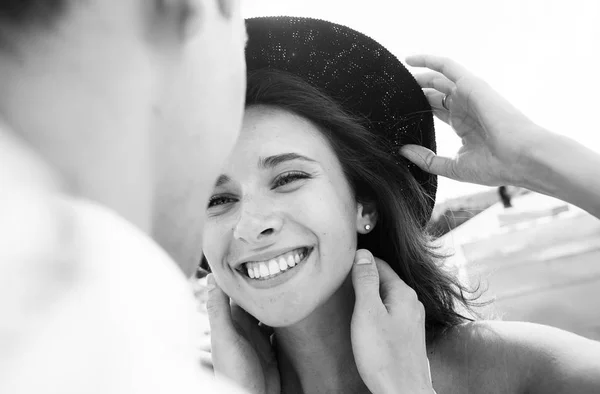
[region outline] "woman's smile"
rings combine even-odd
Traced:
[[[313,254],[314,247],[300,247],[277,255],[272,258],[259,261],[249,261],[241,264],[236,270],[244,279],[248,283],[254,288],[263,289],[276,287],[287,282],[301,272],[307,262]]]

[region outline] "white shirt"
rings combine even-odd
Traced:
[[[184,393],[236,392],[232,388],[216,382],[200,371],[196,351],[196,341],[202,326],[189,283],[170,257],[145,234],[110,210],[97,204],[63,195],[53,173],[35,153],[0,125],[0,393],[78,393]]]

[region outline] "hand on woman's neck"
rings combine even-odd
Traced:
[[[350,393],[368,392],[358,372],[352,350],[350,331],[350,326],[354,305],[354,292],[350,276],[342,286],[328,300],[305,319],[291,326],[276,329],[277,353],[282,381],[282,392],[286,393],[303,392],[335,393],[339,392]]]

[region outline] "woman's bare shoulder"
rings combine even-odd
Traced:
[[[593,393],[600,393],[600,343],[551,327],[530,323],[494,321],[478,321],[463,324],[448,331],[439,337],[431,347],[431,357],[434,386],[438,377],[439,392],[449,393],[458,391],[476,393],[560,393],[564,392]]]

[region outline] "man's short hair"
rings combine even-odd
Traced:
[[[66,8],[67,4],[70,0],[0,0],[0,25],[10,25],[16,27],[20,27],[29,26],[37,24],[41,24],[47,26],[52,24]]]

